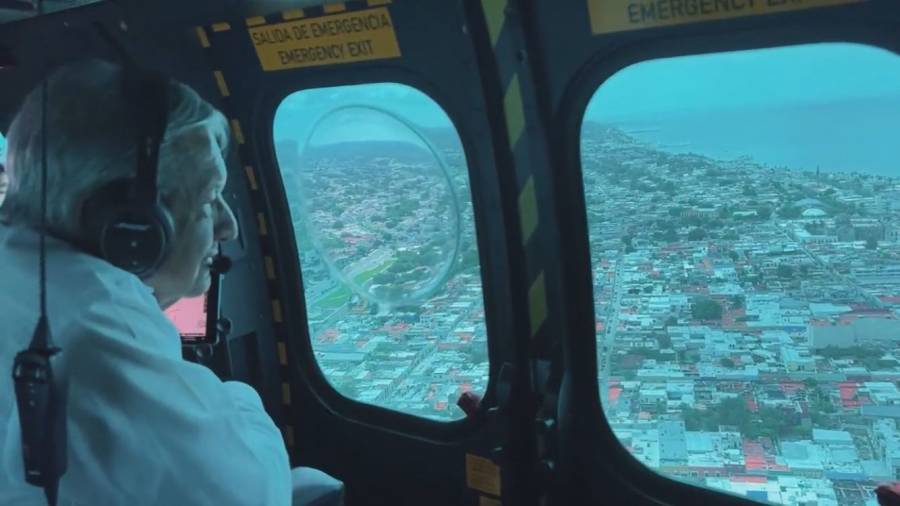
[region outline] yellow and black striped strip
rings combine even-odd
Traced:
[[[482,5],[487,23],[492,46],[496,48],[505,20],[505,13],[507,5],[507,0],[483,0]]]
[[[273,258],[270,256],[265,256],[264,260],[265,268],[267,279],[271,280],[275,280],[275,271]]]
[[[527,125],[520,77],[516,66],[498,66],[506,71],[507,75],[500,75],[501,83],[505,83],[503,107],[510,150],[515,154],[523,139],[527,137]],[[535,180],[527,161],[516,159],[516,169],[520,180],[524,182],[519,192],[518,205],[522,242],[527,252],[534,241],[539,227],[539,206],[536,194]],[[548,312],[544,274],[543,268],[537,268],[531,279],[529,293],[530,325],[532,339],[537,336],[546,320]],[[482,0],[482,7],[495,55],[505,38],[506,17],[508,6],[508,0]],[[498,61],[506,55],[497,54]]]
[[[292,425],[285,425],[283,429],[282,428],[283,435],[288,447],[294,447],[295,441],[294,429]]]
[[[305,17],[304,9],[294,9],[286,10],[282,12],[282,20],[288,21],[298,19]]]
[[[283,323],[283,315],[281,303],[277,298],[272,301],[272,305],[273,321],[276,323]]]
[[[245,170],[250,188],[254,192],[258,190],[258,186],[257,181],[254,170],[252,166],[245,166]]]
[[[246,18],[245,22],[247,27],[251,27],[258,26],[265,24],[266,20],[264,16],[255,16]]]
[[[544,273],[542,270],[529,288],[529,306],[530,312],[531,334],[533,338],[540,330],[547,317],[547,312],[546,289],[545,284]]]
[[[264,236],[268,235],[268,231],[267,222],[264,212],[258,212],[257,215],[259,234],[260,236]]]
[[[202,47],[207,49],[211,47],[210,42],[206,32],[205,28],[197,26],[195,30],[199,42]]]
[[[504,100],[504,109],[510,146],[514,150],[521,138],[525,128],[525,118],[524,109],[518,75],[514,74],[505,93]]]
[[[238,144],[244,144],[245,140],[241,126],[240,121],[234,117],[230,122],[233,136]]]
[[[282,400],[284,405],[291,405],[292,396],[291,395],[291,385],[287,382],[282,382]]]
[[[256,212],[258,224],[258,233],[264,256],[265,273],[272,302],[272,317],[275,327],[275,343],[282,381],[282,404],[288,409],[292,403],[290,384],[288,380],[291,376],[288,349],[283,328],[284,315],[277,287],[277,273],[272,256],[264,252],[269,251],[275,253],[275,247],[268,232],[267,211],[261,193],[256,170],[247,162],[250,158],[246,150],[244,137],[240,121],[233,113],[231,98],[233,90],[229,87],[223,67],[215,64],[217,59],[213,47],[216,37],[230,36],[231,24],[224,22],[205,27],[201,26],[195,28],[195,35],[201,47],[206,50],[207,57],[213,67],[212,76],[223,102],[223,112],[232,118],[229,122],[231,126],[232,134],[238,146],[238,151],[250,190],[251,204]],[[282,431],[286,445],[292,453],[295,447],[295,437],[293,425],[283,424]],[[252,17],[244,20],[249,27],[266,21],[265,17]]]
[[[529,176],[519,196],[518,200],[523,246],[528,245],[538,226],[537,201],[533,176]]]
[[[286,366],[288,362],[287,359],[287,354],[286,345],[283,341],[279,341],[277,344],[278,356],[280,365]]]
[[[222,97],[230,97],[230,91],[225,80],[223,73],[219,70],[214,70],[213,73],[217,86]]]

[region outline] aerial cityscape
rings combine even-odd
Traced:
[[[582,135],[582,156],[593,268],[601,388],[605,412],[620,441],[642,462],[666,475],[760,500],[786,504],[847,505],[876,504],[873,491],[877,483],[897,479],[900,466],[899,321],[895,313],[900,306],[900,181],[894,178],[850,173],[805,172],[764,167],[745,157],[723,162],[698,155],[665,153],[613,127],[587,122]]]
[[[440,161],[426,147],[410,142],[343,143],[301,155],[297,142],[283,141],[275,146],[295,227],[302,268],[312,344],[323,374],[339,392],[353,399],[428,418],[449,421],[466,416],[456,404],[462,392],[484,393],[488,378],[487,340],[479,263],[466,162],[454,130],[435,132]]]
[[[611,126],[586,122],[583,133],[583,166],[593,268],[602,405],[618,437],[637,459],[665,475],[760,500],[788,504],[872,505],[875,484],[897,478],[900,467],[900,361],[896,351],[900,336],[900,231],[900,181],[887,177],[848,173],[807,172],[762,166],[748,157],[725,161],[692,154],[666,153]],[[381,156],[364,158],[364,146],[343,146],[343,156],[318,160],[318,175],[298,176],[297,144],[281,143],[278,150],[298,237],[314,350],[327,379],[342,393],[361,401],[437,420],[462,418],[455,403],[462,391],[484,392],[488,370],[481,284],[464,159],[458,146],[446,145],[440,154],[450,168],[461,211],[461,246],[446,281],[423,304],[385,305],[365,295],[365,287],[409,278],[417,264],[430,269],[451,250],[432,222],[446,212],[446,196],[430,185],[419,192],[429,162],[409,146],[368,146]],[[302,182],[315,187],[316,226],[331,245],[314,247],[297,191]],[[352,186],[391,167],[390,192],[379,184]],[[341,265],[359,264],[352,256],[376,259],[346,273],[340,274]],[[322,253],[336,256],[329,266]]]

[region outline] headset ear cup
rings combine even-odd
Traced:
[[[116,266],[145,279],[153,275],[166,260],[173,234],[173,222],[167,210],[157,203],[147,207],[128,200],[130,184],[129,180],[119,180],[106,185],[96,192],[85,204],[83,211],[83,220],[86,235],[93,244],[92,252]]]
[[[130,181],[122,178],[108,183],[96,190],[84,201],[81,211],[81,220],[84,248],[91,253],[102,257],[101,250],[101,244],[104,230],[113,217],[126,203],[127,196],[129,191]]]

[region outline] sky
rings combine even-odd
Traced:
[[[309,136],[311,128],[318,122],[319,129],[313,139],[318,142],[328,142],[376,140],[411,140],[417,138],[412,129],[428,128],[453,127],[449,117],[437,103],[421,91],[406,85],[397,83],[374,83],[376,84],[357,85],[301,90],[286,97],[276,111],[274,133],[276,142],[286,138],[298,140],[302,146]],[[335,111],[343,106],[359,106],[351,111]]]
[[[827,102],[886,96],[900,96],[900,56],[886,50],[864,45],[841,43],[825,43],[756,50],[679,57],[641,62],[621,70],[603,83],[589,104],[586,116],[588,120],[612,120],[663,113],[716,109],[762,108],[789,104]]]
[[[856,172],[893,177],[900,177],[900,165],[896,151],[887,147],[896,145],[896,136],[900,128],[900,55],[870,46],[842,43],[816,44],[645,61],[622,69],[601,85],[589,103],[586,120],[615,125],[625,132],[666,152],[695,153],[723,160],[746,156],[763,165],[793,169]]]
[[[701,113],[721,113],[752,110],[756,112],[790,105],[847,103],[857,100],[887,99],[900,101],[900,56],[876,47],[845,43],[824,43],[680,57],[645,61],[622,69],[602,84],[588,105],[586,120],[612,122],[656,118],[672,114]],[[288,137],[302,141],[306,139],[313,124],[334,109],[346,105],[358,105],[385,108],[401,120],[426,127],[451,127],[450,120],[437,103],[423,93],[409,86],[393,82],[298,91],[286,98],[277,111],[275,133],[276,141]],[[323,123],[328,131],[316,134],[318,140],[394,140],[413,137],[390,118],[370,111],[360,113],[360,121],[352,121],[351,115],[345,113],[340,121],[334,118]],[[803,122],[803,118],[795,118],[792,128]],[[716,127],[730,129],[733,125],[723,124]],[[757,128],[769,128],[757,121]],[[814,121],[821,121],[821,113]]]

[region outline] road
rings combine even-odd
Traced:
[[[619,325],[619,312],[624,291],[623,285],[621,281],[621,276],[624,256],[621,252],[616,260],[616,268],[614,272],[613,285],[613,296],[607,309],[605,321],[605,332],[602,339],[599,367],[600,367],[600,389],[602,406],[608,406],[608,387],[613,351],[613,347]]]
[[[783,233],[785,237],[796,244],[803,252],[823,269],[830,273],[835,279],[854,289],[859,297],[865,300],[873,306],[877,308],[885,308],[884,303],[875,296],[869,293],[863,288],[853,279],[840,273],[830,265],[816,255],[793,237],[790,234],[787,229],[783,229]]]

